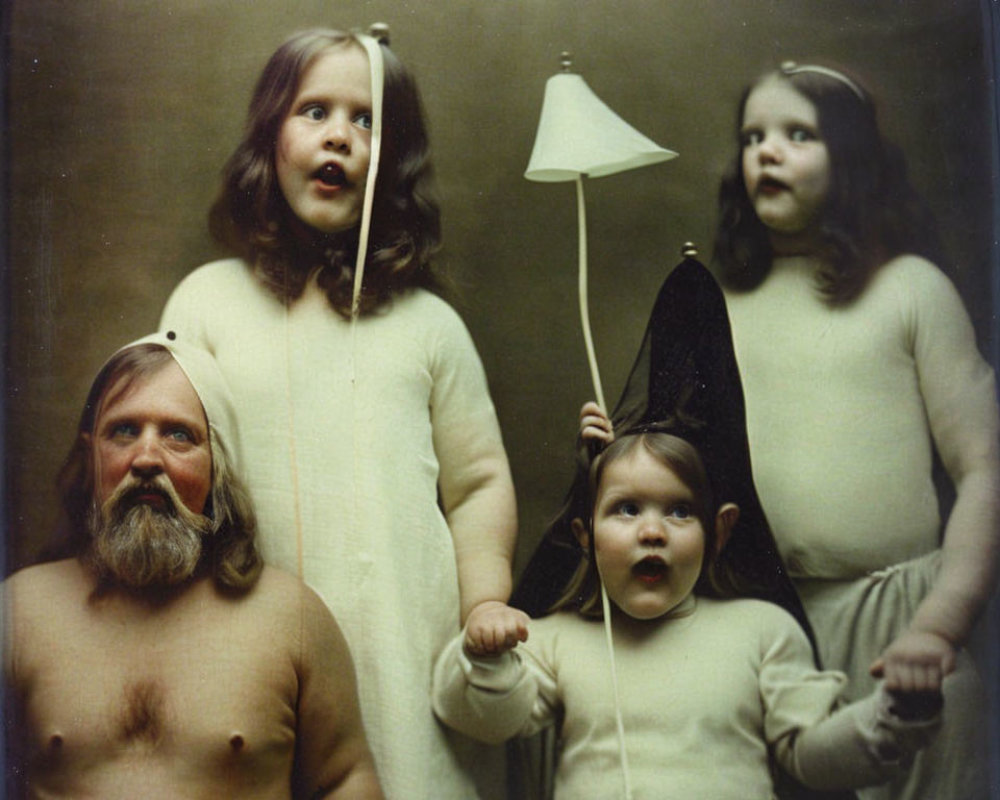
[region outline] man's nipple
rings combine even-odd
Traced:
[[[233,753],[239,753],[244,749],[245,743],[243,735],[235,731],[229,738],[229,744],[230,748]]]

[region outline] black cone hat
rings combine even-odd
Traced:
[[[723,294],[713,276],[697,259],[686,258],[669,274],[658,293],[642,344],[619,403],[611,416],[616,436],[639,430],[665,431],[685,439],[699,450],[717,500],[735,502],[740,508],[740,518],[718,560],[716,572],[729,595],[760,598],[777,603],[794,615],[812,639],[812,633],[800,602],[783,565],[753,482],[743,395]],[[562,513],[550,527],[523,574],[511,602],[534,616],[544,615],[557,600],[583,557],[569,526],[573,518],[588,518],[586,458],[582,456]]]

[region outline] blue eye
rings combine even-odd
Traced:
[[[619,514],[630,517],[638,515],[640,513],[640,509],[638,503],[631,501],[623,501],[618,506],[617,510]]]
[[[693,514],[691,506],[685,503],[679,503],[670,509],[669,515],[677,519],[689,519]]]
[[[184,443],[193,442],[194,438],[189,430],[182,428],[176,428],[178,429],[173,429],[167,432],[167,438],[173,441]]]
[[[311,105],[304,108],[300,113],[303,116],[314,121],[322,121],[327,116],[325,111],[320,105]]]
[[[357,115],[354,119],[355,124],[366,130],[370,130],[373,124],[371,112],[365,112]]]
[[[746,147],[760,144],[763,140],[763,136],[761,132],[757,130],[752,129],[741,132],[740,140],[743,147]]]
[[[816,140],[818,138],[814,132],[806,128],[800,127],[794,127],[789,132],[789,139],[793,142],[799,143]]]
[[[139,431],[138,426],[133,423],[125,422],[121,422],[113,425],[109,430],[109,434],[111,438],[133,437],[138,435]]]

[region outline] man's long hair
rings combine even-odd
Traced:
[[[76,439],[56,479],[62,507],[62,515],[53,543],[42,553],[45,559],[85,556],[91,547],[90,518],[95,499],[92,438],[95,424],[106,396],[113,387],[124,393],[137,381],[152,376],[172,361],[173,357],[165,347],[157,344],[141,344],[116,353],[100,371],[92,386],[80,418]],[[249,590],[259,578],[263,563],[255,542],[256,518],[249,495],[234,472],[224,443],[211,434],[212,484],[210,496],[203,513],[211,520],[211,532],[203,538],[202,565],[220,588],[238,592]]]

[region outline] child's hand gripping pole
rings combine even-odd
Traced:
[[[582,406],[579,415],[580,437],[586,442],[596,441],[606,446],[614,440],[613,426],[610,419],[601,406],[596,401],[589,401]]]

